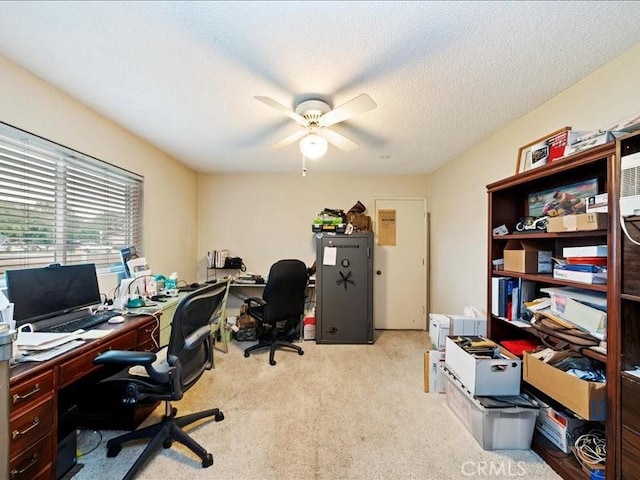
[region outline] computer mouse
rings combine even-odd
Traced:
[[[190,285],[191,288],[197,288],[201,286],[197,283],[193,283],[191,284]]]
[[[115,316],[111,318],[110,318],[107,323],[112,324],[117,324],[121,323],[125,321],[125,318],[122,316]]]

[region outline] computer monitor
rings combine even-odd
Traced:
[[[101,303],[95,264],[86,264],[63,266],[55,264],[48,267],[13,270],[6,270],[5,275],[9,300],[14,303],[14,318],[18,327],[26,323],[33,323],[82,308]]]
[[[126,278],[131,278],[131,273],[129,270],[128,264],[129,260],[133,259],[138,258],[137,248],[134,246],[130,246],[120,250],[120,254],[123,265]]]

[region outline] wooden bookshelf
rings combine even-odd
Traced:
[[[622,307],[622,312],[629,317],[640,316],[640,260],[629,272],[627,284],[635,286],[621,296],[620,287],[623,269],[621,259],[619,208],[615,199],[619,198],[620,178],[619,155],[615,154],[622,139],[555,161],[548,165],[500,180],[487,186],[488,200],[487,311],[492,312],[492,278],[499,276],[518,278],[535,282],[537,288],[552,286],[567,286],[607,294],[607,354],[590,349],[582,349],[582,354],[602,364],[607,373],[607,419],[602,423],[606,432],[607,446],[606,479],[621,478],[620,368],[621,343],[631,357],[640,365],[640,326],[627,326],[626,333],[621,334],[621,302],[627,302]],[[519,219],[528,215],[528,197],[533,194],[594,178],[598,179],[599,191],[608,193],[609,216],[609,228],[590,231],[551,233],[536,231],[497,236],[492,233],[494,228],[504,225],[513,233]],[[554,278],[552,274],[522,273],[494,269],[493,261],[502,258],[505,246],[509,240],[531,240],[551,251],[553,257],[562,257],[563,247],[607,244],[608,250],[607,285],[586,284]],[[589,477],[573,455],[566,455],[540,434],[535,433],[532,448],[564,479],[585,479]],[[536,335],[536,329],[517,322],[512,322],[489,314],[487,329],[489,337],[496,341],[518,338],[529,338]],[[637,226],[640,239],[640,219]],[[633,333],[636,339],[628,339]],[[633,325],[640,325],[640,319]]]

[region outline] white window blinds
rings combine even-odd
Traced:
[[[0,122],[0,272],[10,269],[45,266],[52,263],[64,264],[95,263],[98,269],[120,264],[119,249],[131,245],[142,246],[143,178],[137,175]]]

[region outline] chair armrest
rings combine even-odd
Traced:
[[[137,365],[150,366],[157,358],[155,353],[149,352],[126,351],[116,350],[111,350],[98,355],[93,362],[96,365],[113,365],[125,367]]]
[[[211,329],[210,325],[205,325],[194,332],[185,339],[185,349],[190,350],[199,345],[209,336],[211,335]],[[169,363],[170,365],[174,365],[170,362]]]
[[[264,306],[267,304],[262,298],[256,297],[252,297],[245,299],[244,303],[245,303],[250,306],[253,303],[257,304],[257,306]]]

